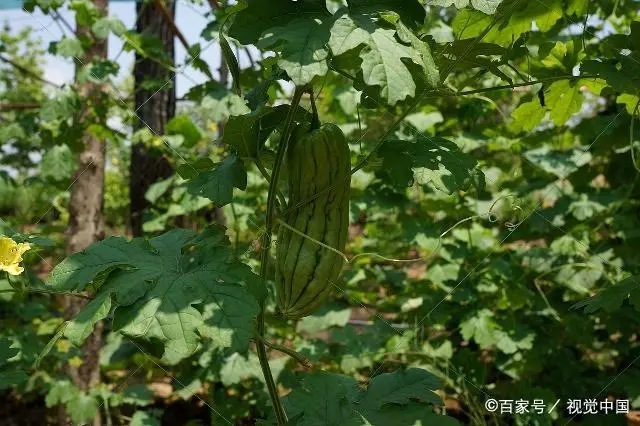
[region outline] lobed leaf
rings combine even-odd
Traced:
[[[191,230],[176,229],[148,241],[141,238],[128,241],[118,237],[112,237],[92,245],[86,251],[70,256],[54,269],[48,283],[57,290],[83,291],[90,288],[95,289],[95,299],[71,320],[63,334],[78,345],[88,336],[96,322],[113,313],[114,329],[127,336],[146,341],[159,341],[163,346],[163,361],[174,364],[194,353],[203,337],[211,339],[214,347],[246,350],[253,332],[252,320],[258,312],[257,302],[249,288],[260,281],[247,266],[235,261],[229,261],[228,239],[219,237],[225,233],[221,228],[210,230],[212,235],[204,240],[208,243],[203,246]]]

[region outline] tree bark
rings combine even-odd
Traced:
[[[67,232],[67,252],[71,254],[84,250],[93,243],[104,238],[104,227],[103,204],[106,142],[87,132],[83,137],[84,150],[77,157],[77,169],[73,177],[69,205],[69,226]],[[68,371],[75,385],[86,392],[100,382],[99,354],[102,342],[103,326],[101,322],[95,325],[94,330],[82,346],[83,356],[82,363],[79,367],[68,366]],[[77,37],[91,37],[94,43],[85,51],[83,56],[76,64],[76,77],[81,68],[91,62],[107,58],[107,39],[100,40],[90,35],[92,29],[76,24]],[[101,102],[101,94],[104,89],[104,84],[89,82],[78,84],[78,92],[85,105],[94,105]],[[75,297],[66,297],[63,301],[66,319],[73,318],[88,302],[84,299]],[[94,5],[103,16],[107,16],[108,0],[92,0]],[[91,108],[85,108],[78,121],[91,121]],[[94,426],[101,426],[101,419],[98,414],[93,422]]]
[[[135,89],[135,110],[140,120],[135,119],[133,126],[134,130],[143,129],[149,127],[156,135],[163,135],[165,131],[165,125],[175,114],[176,97],[175,84],[175,73],[165,68],[159,63],[136,54],[134,69]],[[159,155],[152,155],[143,144],[133,144],[132,149],[130,171],[130,227],[133,237],[142,235],[143,215],[148,204],[144,194],[153,183],[171,176],[172,168],[167,159]],[[174,56],[174,36],[171,28],[161,14],[155,10],[151,2],[143,3],[136,3],[137,19],[136,29],[138,33],[153,35],[159,38],[165,47],[165,51],[173,63]],[[143,89],[142,84],[147,80],[159,80],[166,84],[160,91]],[[175,18],[175,1],[166,1],[166,7]]]

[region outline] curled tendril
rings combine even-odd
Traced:
[[[408,263],[420,261],[427,261],[438,254],[442,246],[442,241],[445,236],[463,223],[487,216],[490,223],[494,223],[498,221],[497,216],[493,214],[493,210],[499,201],[509,198],[517,198],[514,194],[509,194],[497,198],[491,205],[488,211],[481,215],[474,215],[460,220],[440,234],[435,248],[429,256],[411,259],[399,259],[386,257],[375,252],[360,253],[350,258],[346,254],[318,240],[307,235],[291,226],[279,218],[275,219],[277,223],[294,233],[313,242],[322,247],[339,255],[347,264],[352,264],[357,258],[368,256],[374,257],[388,262],[403,263]],[[505,222],[505,226],[509,231],[513,231],[523,223],[524,219],[516,223]],[[512,207],[512,211],[517,212],[524,213],[524,210],[517,204]]]
[[[485,214],[489,215],[489,220],[492,224],[498,221],[498,217],[491,215],[491,213],[495,207],[498,202],[504,199],[511,198],[518,198],[512,194],[507,194],[496,199],[491,205],[487,213]],[[518,223],[513,223],[509,221],[505,222],[504,225],[509,231],[513,231],[523,223],[525,219],[523,218]],[[512,207],[512,212],[520,212],[524,218],[525,217],[524,210],[517,204]],[[491,217],[495,217],[492,221]]]

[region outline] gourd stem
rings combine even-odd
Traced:
[[[285,121],[281,139],[277,151],[269,186],[267,202],[266,217],[266,226],[261,249],[261,261],[260,276],[266,282],[267,276],[271,237],[274,221],[274,213],[275,203],[280,172],[285,154],[287,145],[292,133],[295,115],[302,96],[304,92],[304,88],[296,88],[294,92],[291,104]],[[277,387],[272,375],[268,361],[268,357],[266,347],[264,343],[265,327],[265,300],[260,302],[260,311],[257,320],[257,333],[263,339],[256,342],[257,353],[270,396],[275,413],[278,425],[286,424],[287,420],[286,414],[278,395]]]
[[[312,113],[311,130],[316,130],[320,128],[320,121],[318,112],[313,91],[311,89],[309,92],[310,97],[310,101],[312,109]]]
[[[281,345],[268,341],[261,336],[256,334],[255,340],[262,343],[267,346],[273,349],[283,353],[289,356],[295,360],[300,364],[306,368],[311,368],[312,362],[304,356],[296,351]]]

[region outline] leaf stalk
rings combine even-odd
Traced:
[[[283,353],[289,356],[295,360],[300,364],[306,368],[312,368],[312,362],[308,358],[292,349],[286,347],[273,342],[268,341],[261,336],[256,334],[255,340],[273,349]]]

